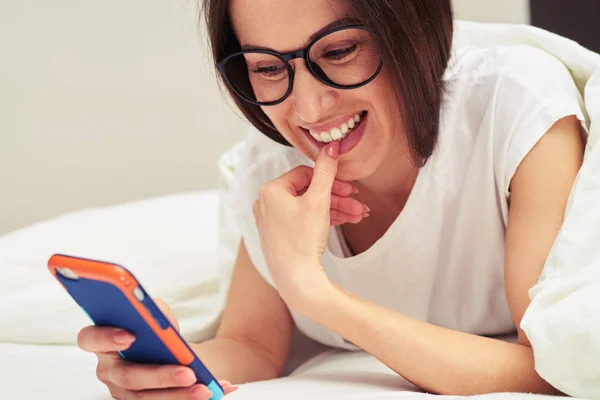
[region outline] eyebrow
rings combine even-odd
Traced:
[[[336,20],[328,24],[312,34],[308,40],[307,44],[313,41],[314,39],[330,30],[338,27],[345,26],[355,25],[361,23],[355,18],[351,18],[347,17]],[[270,48],[249,44],[241,46],[241,50],[258,49],[274,51],[276,50]]]

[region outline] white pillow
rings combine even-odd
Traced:
[[[0,237],[0,342],[49,344],[54,343],[71,344],[76,342],[77,330],[91,323],[64,290],[54,279],[45,266],[52,253],[60,253],[115,262],[130,269],[153,297],[159,297],[167,301],[179,319],[183,336],[190,341],[204,340],[214,334],[223,306],[230,267],[226,265],[224,278],[219,275],[218,252],[219,191],[206,191],[172,195],[100,208],[82,210],[39,223]],[[225,249],[220,252],[225,263],[232,262],[231,250]]]

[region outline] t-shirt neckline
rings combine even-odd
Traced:
[[[403,209],[382,236],[370,247],[358,255],[344,254],[340,256],[334,253],[330,248],[330,243],[326,248],[325,253],[339,264],[344,263],[352,263],[359,262],[364,259],[380,254],[382,246],[385,246],[398,228],[404,224],[408,224],[412,218],[416,215],[415,211],[418,206],[419,200],[423,195],[424,187],[432,163],[435,157],[435,153],[429,158],[424,166],[420,168],[417,177]],[[335,230],[334,234],[338,241],[336,247],[342,251],[349,250],[342,232],[339,226],[330,228]],[[330,234],[329,238],[333,237]]]

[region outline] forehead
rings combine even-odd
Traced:
[[[295,50],[308,44],[312,35],[324,27],[337,20],[351,17],[347,0],[231,0],[229,10],[233,27],[239,41],[242,46],[248,45],[268,48],[283,52]]]

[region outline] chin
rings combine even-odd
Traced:
[[[336,178],[340,180],[350,182],[355,181],[359,181],[364,179],[371,175],[373,169],[368,164],[370,163],[352,161],[348,161],[340,160],[337,173]]]

